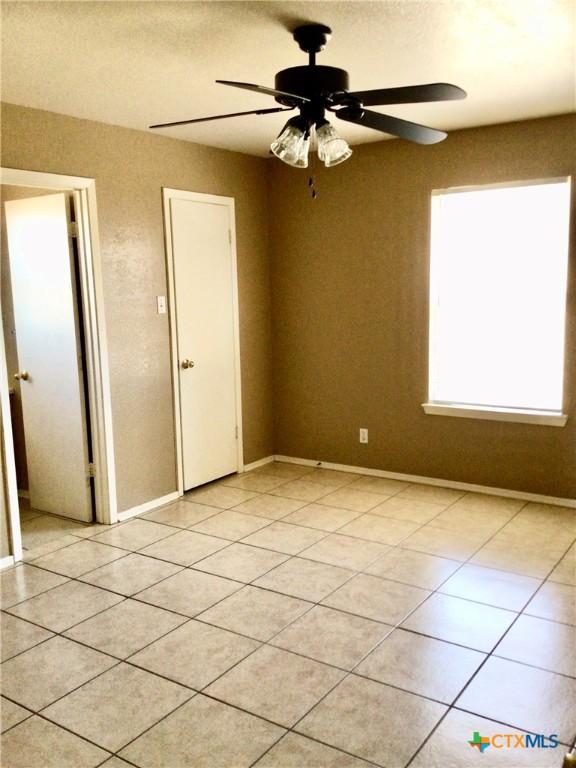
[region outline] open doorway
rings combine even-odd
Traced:
[[[115,522],[116,515],[109,391],[100,280],[95,255],[95,210],[89,211],[90,180],[3,169],[0,190],[2,233],[0,248],[3,339],[2,384],[3,447],[9,512],[11,546],[8,561],[18,561],[25,554],[69,534],[79,533],[93,522]]]

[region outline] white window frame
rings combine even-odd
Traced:
[[[507,407],[500,407],[485,405],[476,405],[439,401],[432,399],[430,390],[434,332],[433,325],[433,307],[430,303],[429,317],[428,401],[422,404],[423,411],[429,415],[444,416],[532,424],[559,427],[564,427],[568,418],[567,413],[549,410],[537,410]],[[473,185],[433,190],[430,205],[430,233],[432,229],[432,218],[434,198],[443,195],[455,193],[524,186],[533,186],[553,183],[568,182],[570,198],[572,194],[571,175],[553,178],[524,180],[491,184]],[[564,333],[564,341],[566,337],[566,318]],[[430,299],[433,294],[430,290]],[[430,281],[432,276],[430,271]]]

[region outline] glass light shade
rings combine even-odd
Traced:
[[[274,140],[271,145],[271,150],[273,154],[288,165],[299,168],[306,168],[308,165],[308,156],[310,137],[306,131],[289,121],[278,138]]]
[[[318,144],[318,153],[319,159],[323,161],[326,167],[330,167],[336,165],[345,161],[352,155],[352,151],[346,141],[339,136],[333,126],[326,121],[317,128],[316,132]]]

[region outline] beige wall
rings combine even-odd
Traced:
[[[163,186],[234,197],[236,201],[245,462],[250,462],[272,453],[271,337],[268,250],[267,172],[265,160],[121,128],[7,104],[2,107],[2,166],[95,178],[97,194],[110,364],[119,510],[125,510],[176,490],[168,316],[156,314],[156,295],[167,295],[161,192]]]
[[[565,429],[424,415],[420,405],[427,399],[429,227],[430,193],[434,188],[576,174],[576,115],[453,132],[445,142],[428,148],[394,140],[356,147],[352,159],[340,166],[316,172],[318,198],[312,202],[307,191],[307,174],[278,163],[272,164],[271,235],[273,266],[275,409],[276,453],[570,498],[576,498],[576,314],[574,247],[571,256],[565,407],[570,416]],[[369,427],[370,444],[358,444],[358,427]]]
[[[565,429],[427,416],[420,407],[427,393],[429,199],[432,188],[576,174],[576,116],[568,116],[455,132],[441,145],[423,148],[395,140],[357,147],[352,160],[337,168],[316,171],[318,200],[309,199],[306,174],[277,163],[130,130],[4,104],[2,114],[2,165],[9,167],[96,178],[111,370],[119,506],[121,511],[175,490],[175,465],[167,317],[155,314],[155,296],[167,293],[161,205],[161,186],[236,197],[245,461],[276,453],[566,497],[576,497],[576,396],[576,298],[574,294],[574,248],[571,261],[566,377],[566,408],[570,417]],[[370,444],[358,444],[358,427],[370,428]],[[273,329],[271,304],[269,257],[272,262]]]

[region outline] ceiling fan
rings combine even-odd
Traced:
[[[326,118],[326,112],[331,112],[339,119],[389,134],[421,144],[434,144],[446,138],[446,132],[366,109],[371,106],[464,99],[467,95],[464,90],[452,84],[439,83],[361,91],[349,91],[349,78],[346,70],[316,64],[316,54],[324,49],[331,35],[330,27],[319,24],[307,24],[296,28],[292,35],[300,48],[309,55],[308,65],[288,68],[276,73],[274,89],[249,83],[223,80],[215,81],[222,84],[252,91],[273,97],[282,106],[153,125],[151,129],[171,127],[253,114],[267,114],[298,109],[300,115],[290,118],[279,135],[271,144],[271,151],[281,160],[294,167],[307,167],[311,131],[315,129],[318,145],[318,155],[328,168],[351,157],[352,151],[345,140],[340,137]]]

